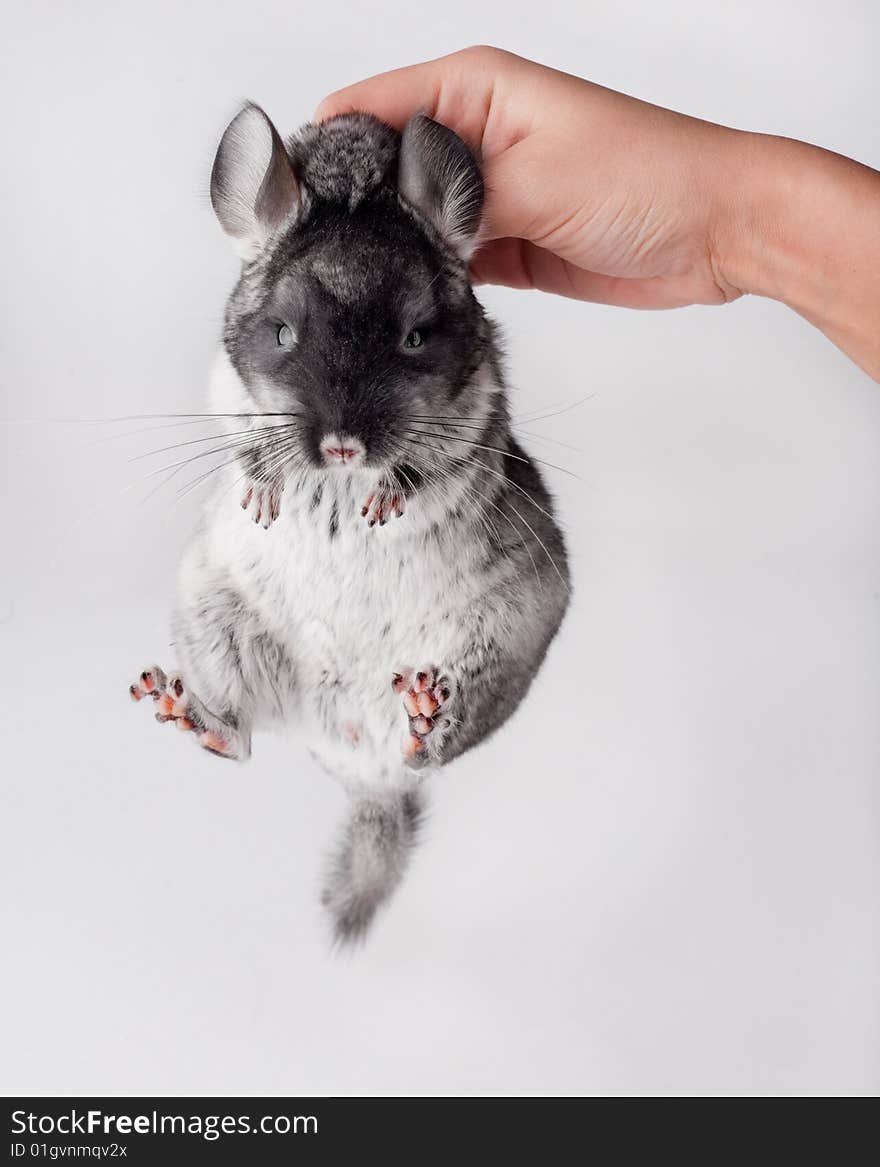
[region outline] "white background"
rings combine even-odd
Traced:
[[[476,3],[345,5],[240,2],[20,4],[4,23],[1,213],[3,418],[2,648],[3,1092],[70,1093],[876,1092],[880,1086],[880,853],[877,788],[880,763],[880,389],[794,314],[769,301],[644,315],[497,289],[481,295],[506,332],[518,411],[589,399],[582,407],[530,427],[579,450],[530,441],[531,450],[579,471],[580,481],[549,471],[572,542],[577,599],[531,696],[509,728],[439,778],[429,827],[407,883],[362,950],[342,958],[329,952],[317,899],[319,866],[343,810],[343,795],[298,751],[263,737],[246,769],[217,762],[128,702],[127,685],[145,662],[168,660],[168,621],[176,563],[196,516],[197,493],[176,502],[173,485],[148,499],[150,462],[127,459],[174,440],[175,430],[94,443],[125,428],[32,421],[199,409],[223,304],[237,265],[210,212],[206,183],[217,139],[241,97],[260,100],[286,133],[308,117],[324,92],[372,72],[485,40],[672,107],[726,123],[807,138],[878,166],[878,12],[871,0],[774,2]]]

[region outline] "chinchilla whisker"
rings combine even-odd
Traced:
[[[529,531],[541,548],[556,573],[566,592],[570,592],[570,588],[556,561],[543,541],[528,522],[510,500],[506,500],[509,507]],[[528,547],[527,543],[523,544]]]
[[[237,439],[233,442],[219,446],[212,450],[199,452],[193,456],[151,471],[145,476],[147,480],[165,472],[170,471],[141,501],[145,503],[182,471],[186,467],[199,460],[210,455],[234,451],[233,458],[228,460],[228,464],[232,462],[244,451],[248,449],[249,443],[241,439]],[[218,435],[214,435],[215,440]]]
[[[471,484],[472,492],[499,513],[513,529],[519,541],[523,545],[531,560],[535,574],[536,579],[543,591],[543,583],[534,558],[522,532],[518,529],[508,514],[494,501]],[[427,449],[433,450],[442,455],[445,453],[436,447],[420,442],[415,443]],[[440,471],[440,467],[433,463],[434,470]],[[455,481],[454,477],[449,474],[450,480]]]
[[[279,471],[291,467],[292,455],[299,453],[298,443],[291,437],[286,440],[273,443],[263,455],[264,459],[255,470],[246,470],[230,485],[230,489],[235,489],[238,485],[246,480],[271,490],[277,489],[280,484],[278,480]]]
[[[574,409],[595,397],[595,392],[573,401],[562,405],[558,408],[554,405],[548,407],[541,407],[513,415],[513,421],[530,423],[552,417],[561,415]],[[407,418],[428,421],[473,422],[473,416],[410,414]]]
[[[221,415],[204,417],[195,417],[185,420],[170,422],[128,430],[122,433],[111,434],[94,440],[93,444],[100,444],[113,441],[119,441],[142,434],[170,428],[216,424],[229,419]],[[242,414],[240,415],[231,415],[232,420],[241,420],[252,417],[257,420],[262,419],[260,414]]]
[[[465,418],[459,419],[445,415],[407,415],[402,419],[407,422],[416,420],[437,425],[450,425],[456,429],[464,429],[482,432],[486,431],[490,418],[483,422],[476,422]],[[508,422],[509,427],[520,432],[530,438],[555,445],[582,454],[582,449],[560,440],[525,428],[519,424]]]
[[[490,446],[479,443],[467,438],[456,435],[421,429],[404,431],[407,433],[413,433],[428,437],[441,439],[456,440],[462,443],[476,448],[499,453],[525,463],[529,462],[527,458],[512,453],[500,447]]]
[[[208,478],[214,471],[225,469],[235,464],[238,458],[237,454],[230,458],[225,460],[198,477],[179,491],[176,500],[179,501]],[[262,482],[261,476],[251,474],[250,470],[246,470],[229,484],[229,492],[233,491],[237,485],[252,477]]]
[[[528,522],[514,505],[508,499],[508,504],[512,510],[531,533],[540,546],[557,575],[566,593],[570,593],[570,587],[559,567],[556,561],[543,541]]]
[[[294,465],[290,456],[299,452],[295,441],[289,440],[281,445],[281,449],[277,452],[273,461],[265,468],[261,467],[254,475],[247,470],[232,482],[229,487],[230,492],[243,483],[252,479],[263,486],[267,486],[271,490],[280,485],[272,481],[279,470]]]
[[[239,412],[219,413],[206,412],[200,413],[163,413],[128,415],[93,419],[73,419],[103,424],[112,424],[141,421],[177,419],[190,420],[239,419],[278,417],[293,418],[301,415],[291,411],[275,411],[265,412],[244,410]]]
[[[578,481],[582,481],[581,476],[576,472],[566,467],[551,462],[536,455],[530,455],[526,460],[560,472]],[[508,451],[505,456],[516,458],[517,456],[512,454]],[[468,439],[461,439],[460,440],[465,441]],[[573,446],[568,448],[574,449]],[[537,437],[540,435],[532,435]]]
[[[393,469],[393,473],[399,484],[404,485],[400,483],[400,479],[403,479],[406,486],[408,486],[414,497],[416,489],[412,479],[407,475],[402,466],[396,465]],[[406,452],[401,449],[398,450],[402,457],[406,457]]]
[[[478,459],[477,463],[483,470],[497,478],[514,489],[520,494],[538,511],[553,522],[555,517],[537,502],[531,494],[507,475],[489,466],[483,461]]]
[[[142,506],[147,502],[183,470],[186,463],[182,463],[174,468],[172,468],[170,473],[162,479],[139,501]]]
[[[238,420],[253,419],[257,421],[269,416],[297,416],[288,414],[266,415],[245,412],[240,414],[195,415],[189,416],[182,420],[167,422],[161,424],[130,429],[117,433],[107,434],[90,442],[85,443],[86,447],[114,442],[121,442],[139,435],[164,429],[196,426],[217,425],[227,420]],[[113,421],[126,421],[129,419],[107,419]],[[214,437],[223,436],[215,432]]]
[[[129,462],[139,461],[163,453],[193,445],[221,439],[231,439],[242,436],[255,437],[261,437],[274,431],[285,430],[292,428],[290,423],[283,425],[262,427],[254,429],[247,429],[221,434],[212,434],[169,445],[130,457]]]
[[[517,529],[516,525],[507,513],[491,499],[475,488],[471,487],[473,491],[485,502],[498,512],[512,528],[529,556],[535,573],[536,581],[543,592],[544,586],[536,562],[529,546],[521,531]],[[433,446],[427,446],[427,448],[442,454],[444,452]],[[544,546],[544,550],[554,567],[556,567],[555,563]],[[527,523],[519,516],[527,528]],[[515,513],[519,513],[510,504]],[[538,541],[543,547],[543,543],[539,539]],[[425,443],[416,443],[423,446]]]
[[[515,423],[510,423],[510,428],[517,431],[522,434],[531,439],[552,444],[579,454],[583,454],[583,449],[555,438],[538,433],[532,430],[528,430]]]
[[[261,465],[254,476],[257,482],[271,488],[275,485],[276,476],[290,460],[290,456],[298,451],[297,443],[293,440],[288,440],[275,449],[269,451],[269,461],[267,465]]]
[[[202,425],[206,423],[198,419],[193,419],[186,421],[170,422],[157,425],[143,427],[119,433],[107,434],[90,442],[85,443],[86,447],[115,442],[119,442],[138,435],[168,428],[178,428],[184,426]]]
[[[277,484],[276,479],[278,472],[291,462],[291,455],[299,452],[295,434],[283,435],[283,440],[266,443],[268,448],[263,452],[264,460],[259,464],[255,472],[245,472],[232,486],[236,486],[246,478],[251,478],[260,485],[273,489]]]
[[[243,440],[238,440],[220,446],[210,451],[202,451],[193,456],[154,470],[146,475],[147,480],[166,471],[171,471],[157,486],[146,495],[142,501],[144,503],[171,481],[179,473],[186,467],[203,457],[233,451],[233,457],[211,468],[207,473],[197,480],[196,484],[206,478],[209,474],[225,465],[231,465],[251,444]],[[177,501],[184,496],[178,492]],[[274,429],[282,427],[270,427]]]
[[[179,503],[192,491],[214,474],[235,464],[237,460],[237,454],[218,463],[199,475],[194,479],[180,487],[175,496],[175,503]]]
[[[193,479],[179,487],[175,495],[174,501],[177,505],[189,494],[214,474],[227,468],[235,464],[237,460],[237,454],[231,457],[223,460],[197,476]]]
[[[215,454],[223,453],[233,450],[239,453],[250,448],[254,444],[243,438],[236,438],[234,441],[218,445],[206,451],[200,451],[186,458],[155,469],[147,473],[146,478],[151,478],[165,471],[184,466]]]
[[[490,520],[484,504],[475,490],[469,484],[465,484],[458,480],[447,470],[443,470],[439,466],[433,467],[435,474],[434,479],[427,471],[424,465],[417,467],[430,481],[440,480],[451,484],[464,492],[477,508],[477,519],[491,540],[495,542],[498,548],[508,561],[511,562],[509,554],[504,546],[497,528]],[[415,494],[416,490],[410,478],[400,466],[398,471],[406,480]],[[411,457],[411,454],[404,453],[404,457]]]
[[[577,479],[581,477],[576,472],[535,456],[529,458],[518,455],[501,447],[494,446],[478,443],[468,438],[445,432],[441,433],[424,430],[420,430],[416,432],[424,433],[427,437],[444,438],[473,446],[477,448],[500,453],[506,457],[526,463],[532,461],[559,471]]]
[[[521,494],[535,509],[549,519],[554,520],[552,514],[539,504],[537,502],[530,493],[509,477],[502,472],[498,471],[482,462],[477,463],[487,472],[501,480]]]
[[[421,415],[405,415],[401,420],[410,424],[430,425],[447,427],[457,430],[461,429],[485,433],[495,419],[487,418],[480,421],[465,418],[459,419],[447,416],[428,417]]]
[[[431,437],[456,441],[480,449],[498,453],[510,458],[527,464],[532,461],[566,474],[573,478],[580,480],[580,476],[575,472],[568,469],[535,456],[528,458],[513,453],[501,447],[485,445],[458,435],[421,430],[414,431]]]
[[[478,422],[473,415],[460,415],[438,414],[433,415],[417,414],[405,414],[402,419],[409,421],[422,421],[432,423],[446,423],[460,425],[468,424],[476,428],[484,428],[488,422],[489,418],[483,423]]]
[[[240,451],[236,451],[231,458],[225,459],[220,463],[200,475],[178,491],[176,501],[179,501],[196,488],[216,471],[224,469],[234,464],[238,459]],[[230,484],[230,490],[249,477],[259,477],[259,474],[253,476],[249,470],[245,470],[241,476]],[[270,445],[282,445],[285,443],[270,443]],[[275,430],[285,427],[271,427]]]
[[[509,499],[505,500],[512,510],[532,535],[544,552],[548,560],[554,569],[567,592],[570,591],[569,585],[555,560],[543,541]],[[444,452],[433,446],[429,447],[437,452],[442,453]],[[490,468],[482,466],[486,469]]]
[[[504,544],[497,527],[488,514],[485,503],[484,498],[472,483],[462,485],[466,495],[477,508],[479,521],[490,539],[494,540],[497,546],[508,562],[512,564],[508,551]],[[454,484],[455,480],[454,476],[447,472],[447,479]]]
[[[433,472],[422,469],[428,481],[432,481],[441,484],[445,483],[461,490],[464,496],[476,510],[475,517],[478,524],[482,529],[488,539],[492,542],[512,566],[512,561],[496,526],[489,516],[485,502],[478,491],[470,485],[466,485],[456,482],[455,478],[447,472],[442,474],[436,467]]]
[[[461,481],[456,481],[448,470],[442,470],[444,480],[449,482],[462,491],[466,489],[467,484]],[[414,494],[418,493],[410,478],[406,474],[402,467],[398,467],[399,472],[407,481]],[[399,447],[399,452],[403,458],[407,458],[411,457],[411,452]],[[438,466],[434,468],[440,473],[442,469]]]
[[[247,449],[246,445],[239,443],[219,446],[207,451],[202,451],[187,458],[158,467],[145,474],[145,480],[148,481],[168,471],[176,472],[207,458],[229,452],[233,452],[238,456]]]
[[[559,409],[542,413],[538,411],[536,416],[533,416],[536,411],[528,411],[524,414],[514,415],[514,420],[523,421],[528,424],[554,417],[560,416],[576,408],[595,397],[595,393],[591,393]]]
[[[393,473],[398,480],[403,479],[404,483],[409,487],[411,493],[409,498],[415,498],[418,492],[415,484],[400,464],[394,467]],[[409,458],[409,453],[401,447],[398,447],[398,452],[402,458]]]

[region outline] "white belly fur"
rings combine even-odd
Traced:
[[[267,530],[253,523],[240,507],[231,479],[215,500],[207,533],[208,557],[213,566],[223,571],[293,660],[296,684],[290,711],[300,733],[321,762],[337,776],[351,781],[382,782],[408,777],[399,750],[407,723],[400,700],[391,687],[393,673],[407,667],[452,668],[475,600],[474,583],[453,566],[451,543],[421,538],[417,515],[406,514],[370,529],[359,512],[370,486],[370,478],[342,470],[337,480],[323,475],[324,489],[320,505],[311,511],[307,494],[283,495],[280,518]],[[334,504],[338,509],[338,529],[332,540],[328,533]],[[461,554],[462,533],[458,533],[456,553]]]

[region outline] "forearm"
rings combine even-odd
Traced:
[[[876,380],[880,381],[880,172],[831,152],[795,140],[742,133],[733,148],[736,158],[725,198],[725,212],[714,241],[715,259],[724,279],[739,290],[779,299],[811,322]]]

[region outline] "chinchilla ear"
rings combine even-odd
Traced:
[[[479,166],[467,146],[454,132],[423,114],[417,114],[408,122],[402,136],[399,164],[398,187],[400,195],[423,215],[463,260],[467,261],[474,249],[483,204],[484,186]]]
[[[299,203],[299,188],[290,158],[276,129],[263,110],[248,102],[227,128],[219,146],[213,165],[210,190],[213,207],[223,229],[233,238],[237,251],[246,260],[254,258],[278,226],[297,211]]]

